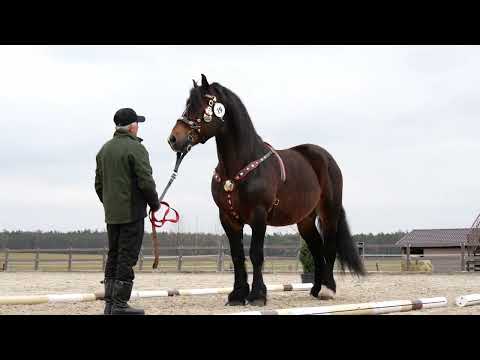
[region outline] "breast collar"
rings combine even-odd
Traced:
[[[267,143],[264,144],[270,149],[267,153],[260,158],[251,162],[246,166],[236,173],[232,180],[228,179],[225,179],[223,188],[227,195],[227,202],[229,206],[229,210],[231,214],[235,219],[239,220],[239,214],[235,210],[232,202],[231,193],[236,189],[236,185],[242,181],[254,170],[263,162],[269,158],[273,154],[276,156],[279,162],[282,182],[286,182],[286,176],[285,167],[283,161],[279,155],[273,147]],[[213,176],[217,183],[221,183],[223,180],[221,176],[217,172],[215,168]],[[278,205],[278,200],[276,200],[275,205]]]

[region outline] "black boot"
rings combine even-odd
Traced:
[[[113,303],[113,293],[114,281],[116,281],[112,278],[105,278],[104,281],[104,298],[105,304],[104,315],[111,315],[111,311]]]
[[[119,280],[115,280],[113,290],[113,304],[111,312],[112,315],[144,315],[145,313],[143,309],[136,309],[131,307],[126,303],[129,301],[133,285],[133,283]]]

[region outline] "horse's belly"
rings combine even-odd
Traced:
[[[297,166],[291,166],[291,170],[289,174],[289,168],[286,163],[287,173],[287,181],[279,186],[277,194],[278,204],[272,208],[267,224],[271,226],[285,226],[295,224],[299,222],[312,212],[319,205],[321,191],[316,173],[313,170],[309,165],[301,168],[302,172],[294,172],[300,164],[296,163]]]

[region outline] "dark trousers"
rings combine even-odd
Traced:
[[[108,256],[105,268],[105,278],[113,278],[118,280],[131,282],[135,278],[133,268],[137,263],[144,235],[144,218],[140,220],[132,223],[122,224],[107,224],[107,228],[109,245],[109,249]]]

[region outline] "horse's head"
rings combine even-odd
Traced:
[[[223,126],[223,120],[226,110],[224,102],[221,98],[221,94],[214,88],[215,84],[211,86],[204,75],[202,74],[201,87],[193,80],[194,85],[186,102],[186,109],[173,128],[167,142],[175,152],[188,152],[194,146],[199,143],[204,143],[209,139],[217,134]]]

